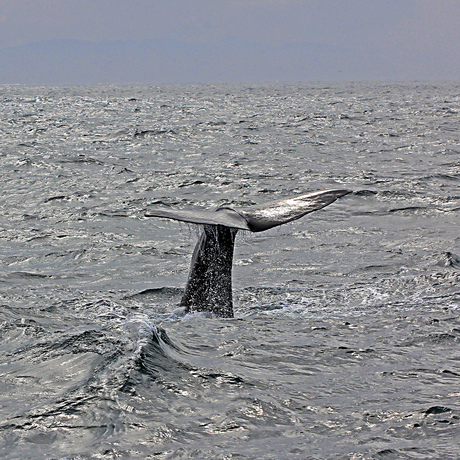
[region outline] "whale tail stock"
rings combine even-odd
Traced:
[[[204,230],[195,248],[192,258],[190,273],[181,302],[186,311],[204,311],[211,312],[221,317],[233,317],[232,286],[231,276],[234,245],[236,235],[239,230],[259,232],[296,220],[311,212],[316,211],[332,203],[337,199],[349,193],[350,190],[332,189],[299,195],[290,198],[278,200],[259,205],[239,208],[227,207],[222,207],[214,211],[157,209],[146,212],[144,216],[166,218],[191,223],[204,225]]]

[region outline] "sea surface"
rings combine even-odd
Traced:
[[[408,83],[331,83],[228,85],[56,87],[0,86],[0,459],[459,459],[460,447],[460,82]],[[176,310],[188,275],[190,258],[200,230],[194,226],[143,216],[155,207],[214,209],[221,205],[248,206],[305,192],[331,188],[346,188],[354,191],[328,207],[294,222],[259,234],[238,233],[234,263],[235,319],[222,319],[202,314],[178,315]]]

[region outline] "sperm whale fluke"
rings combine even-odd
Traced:
[[[192,258],[190,273],[181,302],[186,311],[204,311],[211,312],[221,317],[233,317],[232,286],[231,276],[234,245],[236,235],[239,230],[259,232],[296,220],[311,212],[318,210],[332,203],[337,199],[351,192],[340,189],[332,189],[303,194],[293,197],[274,201],[259,205],[237,208],[227,206],[219,208],[214,211],[157,209],[148,211],[144,216],[166,218],[191,223],[204,225],[204,229],[195,248]]]

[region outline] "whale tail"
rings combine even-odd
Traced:
[[[260,232],[298,219],[307,214],[327,206],[351,191],[338,189],[333,189],[298,195],[291,198],[278,200],[259,205],[239,208],[227,207],[221,207],[214,211],[157,209],[148,211],[144,216],[166,218],[191,223],[204,225],[204,230],[195,248],[192,258],[190,273],[181,302],[186,311],[204,311],[211,312],[221,317],[233,317],[232,286],[231,273],[235,238],[239,229],[254,232]]]

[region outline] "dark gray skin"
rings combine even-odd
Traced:
[[[147,212],[146,217],[160,217],[204,225],[204,230],[194,250],[189,277],[181,303],[187,313],[191,311],[200,311],[210,312],[218,316],[228,318],[233,317],[232,286],[232,266],[235,238],[239,229],[254,232],[264,231],[297,219],[309,213],[320,209],[330,204],[340,197],[351,192],[347,190],[334,189],[298,195],[292,198],[273,201],[265,204],[236,209],[228,207],[220,208],[215,211],[158,209]]]
[[[232,286],[232,266],[235,238],[238,230],[220,225],[205,225],[192,257],[190,273],[180,305],[186,308],[185,312],[196,311],[203,311],[215,313],[222,317],[233,317]]]

